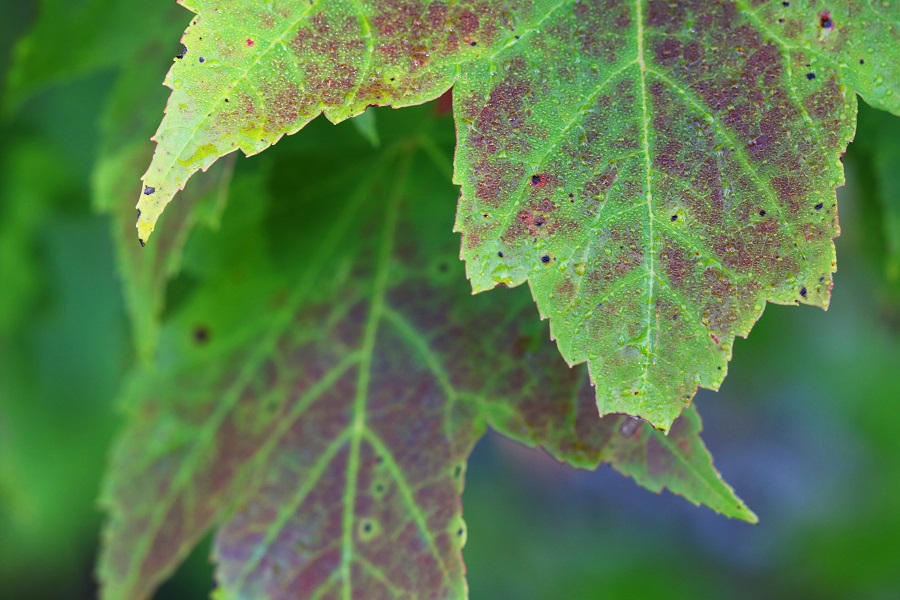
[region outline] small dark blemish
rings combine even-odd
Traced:
[[[801,297],[806,298],[807,296],[807,289],[806,287],[802,287],[800,290],[800,293]]]
[[[758,214],[761,216],[766,216],[766,214],[767,214],[765,210],[760,210]]]
[[[859,64],[863,64],[865,63],[864,59],[859,59]]]
[[[498,251],[497,253],[498,257],[503,258],[504,255],[502,251]]]
[[[791,4],[787,1],[783,1],[782,4],[785,7],[787,7]]]
[[[815,210],[821,210],[823,207],[823,203],[819,203],[814,206]]]
[[[531,184],[535,186],[541,185],[542,181],[542,179],[540,175],[533,175],[531,178]]]
[[[372,529],[372,524],[369,522],[367,522],[363,524],[363,531],[366,533],[370,533]]]
[[[809,80],[812,80],[816,78],[816,75],[813,73],[811,72],[806,74],[806,78]]]
[[[473,47],[477,46],[477,42],[473,41],[472,41],[470,45]]]
[[[447,263],[439,263],[438,268],[439,272],[443,273],[447,273],[448,267]]]
[[[778,22],[782,24],[786,22],[787,21],[783,18],[779,18],[778,21]]]
[[[832,29],[834,25],[833,21],[830,16],[830,13],[826,12],[820,16],[819,24],[821,28],[828,29]]]
[[[673,222],[678,220],[678,216],[676,215],[672,215],[671,217],[671,221],[673,221]]]
[[[141,215],[142,214],[140,209],[137,209],[137,219],[140,219]]]
[[[145,187],[142,194],[147,195],[152,195],[156,191],[154,187],[146,186]]]
[[[461,537],[464,533],[464,529],[463,528],[459,528],[457,531],[457,535]]]
[[[204,63],[205,61],[206,60],[202,57],[199,57],[199,61],[200,63]]]
[[[550,261],[551,260],[549,255],[545,255],[541,257],[541,261],[544,263],[549,263]]]
[[[230,101],[227,97],[226,99],[225,97],[224,102],[229,103],[230,103]]]
[[[194,341],[198,344],[205,344],[209,341],[210,337],[210,333],[208,328],[204,326],[196,326],[193,332]]]
[[[139,238],[139,242],[141,247],[145,247],[145,243],[144,240]]]

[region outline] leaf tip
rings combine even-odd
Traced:
[[[145,185],[137,204],[137,219],[136,226],[138,233],[138,240],[143,248],[155,228],[155,222],[158,217],[160,210],[149,204],[152,203],[158,206],[159,198],[149,199],[158,191],[154,187]]]
[[[732,498],[736,503],[733,510],[727,510],[717,511],[727,517],[745,522],[751,525],[758,525],[760,520],[758,516],[736,495],[731,487],[725,484],[728,488]]]
[[[742,520],[752,525],[758,525],[760,520],[758,516],[751,510],[747,507],[743,505],[743,513]]]
[[[148,218],[140,218],[137,223],[136,227],[138,232],[138,239],[142,247],[145,246],[154,229],[154,223]]]

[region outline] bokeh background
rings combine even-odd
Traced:
[[[731,521],[667,493],[655,496],[606,468],[590,474],[562,466],[543,454],[489,435],[477,446],[468,470],[464,500],[469,533],[465,554],[473,600],[636,598],[793,598],[900,599],[900,272],[900,119],[861,106],[859,134],[845,158],[849,183],[839,191],[842,236],[837,240],[839,267],[830,311],[770,305],[748,340],[738,340],[727,380],[718,393],[702,391],[696,401],[705,422],[704,437],[723,476],[761,518],[757,526]],[[109,97],[123,72],[138,73],[160,83],[189,14],[173,6],[160,18],[159,0],[138,3],[109,0],[28,1],[0,0],[0,92],[3,96],[0,124],[0,599],[95,598],[93,573],[102,516],[95,502],[110,443],[121,420],[113,402],[135,353],[118,278],[110,218],[94,209],[92,173],[103,144],[100,122]],[[201,545],[155,598],[205,598],[212,585],[207,545]],[[54,47],[32,52],[25,71],[10,66],[25,55],[18,42],[43,20]],[[141,52],[122,49],[140,27],[163,23]],[[144,101],[159,115],[167,95],[161,87]],[[240,158],[238,171],[254,160]]]

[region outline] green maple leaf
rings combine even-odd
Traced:
[[[444,165],[449,154],[427,108],[418,115],[385,115],[383,151],[376,153],[348,128],[311,127],[300,150],[263,163],[255,172],[236,176],[221,232],[198,232],[185,255],[185,272],[200,284],[163,325],[158,363],[137,373],[128,392],[129,425],[115,452],[103,498],[111,513],[100,569],[105,598],[144,598],[210,528],[218,526],[214,547],[219,598],[465,597],[461,550],[466,534],[460,503],[466,459],[488,425],[528,445],[542,446],[559,459],[587,469],[606,461],[651,490],[667,489],[733,517],[756,520],[716,473],[699,436],[700,418],[690,409],[666,436],[638,420],[619,415],[597,419],[594,397],[584,369],[566,369],[523,289],[473,298],[457,263],[447,262],[459,243],[451,232],[453,189]],[[295,192],[296,199],[267,206],[267,180]],[[296,170],[300,163],[321,177]]]
[[[182,40],[188,50],[165,80],[173,90],[140,201],[139,238],[145,242],[162,210],[193,173],[236,149],[254,155],[322,113],[335,122],[360,113],[369,105],[407,106],[435,98],[452,86],[458,133],[455,180],[463,187],[455,228],[462,233],[462,253],[474,291],[529,283],[542,316],[551,318],[551,332],[568,364],[588,363],[601,413],[625,412],[667,429],[700,386],[716,389],[723,379],[735,336],[746,336],[767,302],[828,305],[835,262],[832,238],[838,234],[835,188],[844,181],[840,158],[853,134],[857,92],[875,106],[900,113],[900,4],[847,2],[687,2],[467,1],[447,4],[422,0],[258,3],[190,0],[183,4],[197,14]]]

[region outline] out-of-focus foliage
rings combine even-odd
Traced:
[[[863,105],[859,113],[858,137],[861,149],[851,155],[852,164],[858,169],[860,186],[863,191],[862,200],[866,207],[867,224],[871,229],[871,234],[868,238],[870,255],[875,262],[882,265],[883,272],[896,298],[900,296],[900,119]]]
[[[900,342],[888,316],[898,310],[884,277],[887,241],[885,177],[900,168],[881,148],[893,139],[866,133],[888,128],[874,112],[863,111],[861,131],[846,158],[850,184],[842,193],[842,237],[836,240],[841,259],[831,311],[824,314],[770,307],[749,341],[737,343],[743,353],[721,393],[700,395],[708,440],[724,473],[762,517],[754,528],[696,509],[671,495],[655,496],[610,473],[579,473],[493,437],[477,447],[467,472],[464,498],[469,536],[465,552],[472,598],[569,598],[891,598],[899,587],[900,515],[895,506],[900,493],[900,410]],[[91,67],[57,69],[18,97],[0,128],[0,597],[94,599],[93,569],[99,543],[99,479],[117,422],[111,400],[127,385],[126,368],[156,357],[156,341],[141,347],[132,340],[140,324],[125,317],[138,312],[170,318],[183,312],[198,283],[190,265],[182,274],[180,260],[149,269],[147,253],[112,260],[134,216],[129,192],[119,217],[114,181],[140,174],[128,157],[152,151],[151,143],[130,145],[126,134],[118,141],[108,125],[117,105],[141,124],[143,102],[160,112],[166,91],[151,84],[161,78],[166,61],[136,51],[108,61],[109,53],[66,48],[93,38],[83,30],[79,36],[57,36],[49,52],[63,63],[75,56],[105,56]],[[291,201],[297,178],[293,157],[309,149],[293,139],[272,151],[272,162],[240,161],[238,175],[264,187],[267,197],[288,199],[269,208],[265,218],[288,242],[291,234],[287,216],[301,209]],[[208,546],[201,546],[175,580],[158,591],[157,598],[201,598],[209,591]],[[222,172],[198,187],[194,223],[216,224],[223,200],[217,191]],[[21,34],[33,9],[28,3],[5,3],[0,45]],[[140,285],[149,291],[141,308],[120,291],[118,275],[130,268],[155,274]],[[140,63],[157,74],[128,83],[112,65]],[[200,227],[188,249],[200,258],[214,233]],[[176,18],[168,31],[171,41],[184,24]],[[109,214],[101,217],[91,206],[92,200]],[[107,25],[93,23],[98,39]],[[62,12],[76,24],[81,14]]]
[[[96,508],[97,485],[115,424],[109,402],[119,386],[129,355],[124,318],[106,222],[92,215],[89,208],[91,159],[97,144],[94,118],[108,88],[108,78],[96,76],[32,98],[26,111],[0,125],[0,381],[0,589],[10,597],[64,597],[90,588],[90,549],[96,545],[100,515]]]
[[[754,518],[718,477],[699,438],[699,420],[693,411],[676,423],[668,437],[641,422],[616,415],[599,420],[584,369],[570,370],[559,358],[525,291],[473,298],[457,260],[458,242],[450,227],[456,194],[446,173],[452,149],[447,123],[428,106],[405,113],[383,113],[384,148],[375,152],[351,129],[336,130],[325,122],[312,125],[299,150],[281,147],[275,164],[266,156],[256,177],[238,174],[221,231],[193,238],[185,253],[185,273],[196,283],[164,325],[157,364],[132,386],[129,426],[117,447],[104,498],[112,516],[101,566],[106,598],[142,597],[210,527],[219,526],[215,546],[221,597],[277,599],[337,594],[363,598],[384,593],[401,597],[464,597],[465,587],[460,549],[467,535],[459,500],[468,454],[487,424],[523,443],[542,446],[561,460],[590,469],[605,461],[656,492],[664,487],[725,514],[749,520]],[[275,180],[291,191],[291,202],[269,196],[265,184]]]

